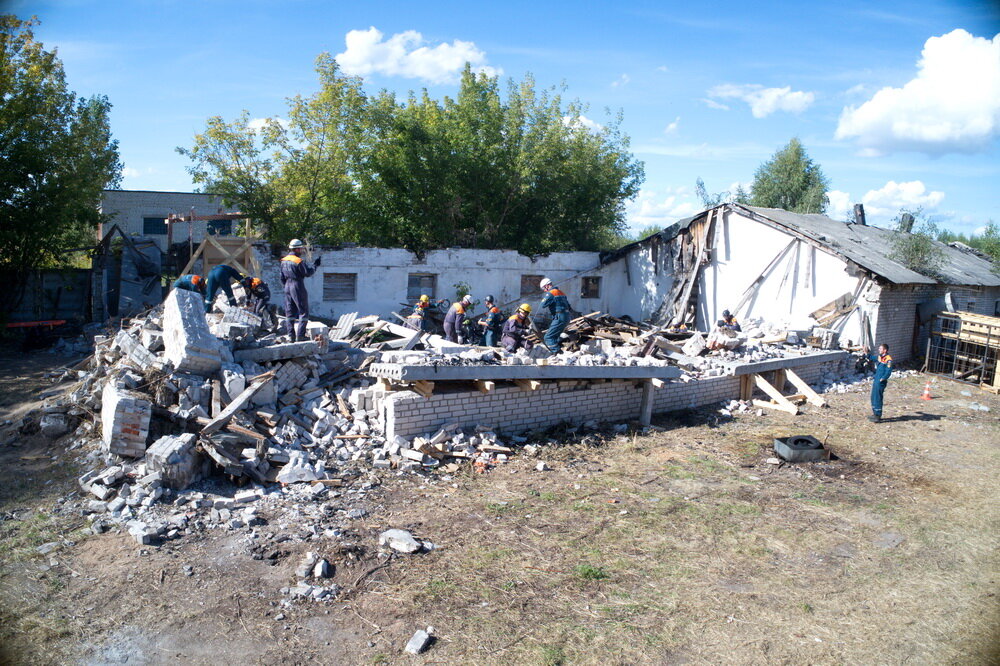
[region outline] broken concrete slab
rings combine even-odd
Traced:
[[[554,365],[540,366],[458,365],[410,365],[375,363],[368,369],[371,375],[397,381],[459,381],[531,379],[536,380],[577,379],[643,379],[656,378],[666,380],[680,377],[681,370],[673,366],[561,366]]]
[[[379,545],[386,546],[396,551],[409,554],[414,553],[422,549],[422,544],[419,540],[415,539],[411,533],[405,530],[399,529],[390,529],[381,533],[379,537]]]
[[[271,362],[311,356],[319,352],[319,347],[317,343],[312,341],[277,344],[271,346],[237,350],[232,353],[236,362],[241,363],[248,361],[259,363]]]
[[[208,376],[218,371],[222,362],[219,340],[211,333],[204,313],[204,301],[194,292],[174,289],[168,295],[164,303],[164,313],[163,317],[165,356],[176,370],[204,376]]]

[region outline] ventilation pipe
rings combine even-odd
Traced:
[[[900,230],[907,233],[911,233],[914,222],[914,218],[912,214],[908,213],[905,213],[901,215],[899,224]]]
[[[865,214],[863,204],[859,203],[854,204],[854,218],[855,224],[866,226],[866,221]]]

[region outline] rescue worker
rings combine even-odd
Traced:
[[[560,337],[570,320],[570,307],[566,295],[559,289],[554,287],[552,281],[548,278],[544,278],[539,285],[546,293],[541,302],[540,307],[547,308],[552,316],[552,321],[544,336],[544,343],[550,352],[557,353],[561,352]]]
[[[502,313],[495,305],[495,301],[493,295],[488,295],[485,300],[486,313],[482,319],[477,323],[484,328],[483,345],[491,347],[495,347],[500,336],[502,324]]]
[[[470,309],[473,301],[471,294],[467,294],[460,300],[453,304],[444,318],[444,324],[445,338],[450,341],[461,344],[464,343],[462,332],[463,323],[466,318],[467,309]]]
[[[510,316],[503,326],[501,338],[501,344],[507,352],[513,353],[522,348],[530,350],[534,344],[526,338],[530,331],[530,323],[528,316],[531,311],[531,306],[526,303],[519,306],[514,315]]]
[[[724,310],[722,313],[722,320],[719,321],[717,325],[721,328],[738,332],[742,332],[741,326],[729,310]]]
[[[430,331],[431,325],[431,321],[429,315],[429,310],[431,306],[429,295],[423,294],[414,306],[411,314],[407,316],[406,326],[410,328],[426,332]]]
[[[248,277],[243,280],[242,285],[247,295],[247,306],[250,311],[268,323],[268,329],[274,325],[274,315],[271,310],[270,299],[271,294],[268,285],[259,278]]]
[[[286,323],[288,334],[292,341],[306,340],[306,330],[309,312],[308,295],[305,285],[305,280],[313,275],[322,260],[317,256],[312,266],[308,266],[302,258],[304,243],[298,239],[293,239],[289,244],[289,254],[282,258],[280,265],[280,277],[283,287],[285,299],[285,309]]]
[[[881,422],[884,392],[889,378],[892,372],[893,362],[888,346],[883,343],[879,347],[877,356],[873,354],[868,346],[863,347],[864,354],[875,363],[875,373],[872,386],[871,397],[872,415],[868,419],[875,423]]]
[[[225,264],[219,264],[210,271],[207,278],[207,291],[205,297],[205,308],[206,312],[210,312],[216,295],[220,288],[226,296],[229,305],[235,307],[237,303],[232,290],[231,282],[235,281],[241,283],[246,278],[243,274],[231,267]]]
[[[188,291],[204,294],[205,290],[205,281],[200,275],[194,274],[187,274],[179,277],[173,284],[173,288]]]

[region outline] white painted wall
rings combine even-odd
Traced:
[[[456,300],[456,284],[463,282],[470,286],[472,295],[479,303],[474,313],[484,312],[482,302],[487,294],[495,296],[499,304],[511,303],[504,309],[512,309],[523,300],[536,307],[541,295],[525,299],[520,296],[521,275],[546,275],[566,292],[573,307],[582,312],[598,311],[624,314],[621,308],[623,276],[608,276],[593,269],[599,266],[599,254],[594,252],[567,252],[532,258],[513,251],[466,249],[429,251],[422,260],[406,249],[358,248],[338,249],[316,248],[313,255],[322,257],[322,263],[314,276],[307,281],[311,314],[332,319],[352,311],[389,317],[391,312],[400,310],[406,301],[408,277],[412,273],[429,273],[437,276],[437,291],[434,297]],[[354,301],[323,301],[323,277],[325,273],[356,273],[356,292]],[[273,257],[268,246],[259,243],[256,249],[265,279],[271,288],[275,302],[281,303],[281,285],[278,273],[280,260]],[[582,277],[579,273],[602,277],[600,299],[581,299]]]
[[[740,320],[758,316],[768,322],[783,323],[794,329],[809,329],[815,322],[807,315],[845,293],[856,293],[862,279],[848,274],[846,262],[827,252],[797,241],[780,261],[772,267],[756,293],[736,315]],[[714,236],[712,261],[702,270],[699,284],[698,329],[705,330],[720,318],[722,310],[735,308],[747,288],[795,237],[733,212],[727,212]],[[856,338],[861,329],[853,331],[861,317],[853,317],[842,335]]]
[[[204,215],[237,212],[235,208],[223,206],[221,199],[215,195],[194,193],[126,190],[104,190],[100,207],[102,213],[111,216],[111,220],[105,225],[105,230],[116,224],[129,236],[146,236],[156,241],[162,252],[167,250],[167,240],[166,225],[162,225],[163,233],[154,235],[143,234],[143,218],[150,217],[165,218],[171,214],[188,214],[193,208],[196,215]],[[191,225],[192,229],[193,241],[196,247],[205,237],[207,222],[196,222]],[[174,243],[188,240],[189,228],[188,223],[176,223],[174,227],[173,239]],[[233,231],[237,232],[240,222],[233,220]]]

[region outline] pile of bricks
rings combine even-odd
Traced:
[[[122,389],[109,381],[105,386],[102,395],[101,421],[103,440],[109,452],[118,455],[132,457],[140,457],[145,454],[152,408],[152,403],[142,394]]]
[[[158,439],[146,452],[146,464],[149,472],[159,474],[165,487],[182,490],[209,473],[208,459],[196,446],[196,435],[191,432],[179,435],[167,435]]]

